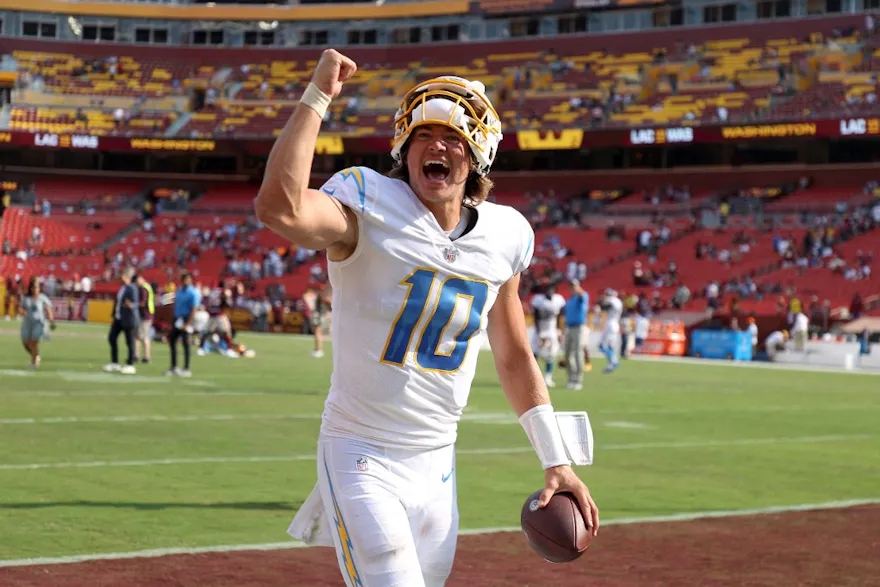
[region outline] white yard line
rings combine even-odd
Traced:
[[[612,410],[597,409],[596,412],[600,415],[667,415],[702,413],[730,412],[739,413],[765,413],[808,412],[849,411],[880,410],[880,404],[837,404],[839,405],[813,406],[781,405],[755,406],[727,406],[680,408],[610,409]]]
[[[762,361],[736,361],[717,359],[702,359],[691,357],[634,355],[626,359],[635,361],[682,364],[700,366],[706,366],[765,369],[789,371],[803,371],[855,375],[880,375],[880,369],[873,368],[857,367],[851,370],[836,367],[816,365],[802,365],[786,363],[777,363]]]
[[[67,564],[92,561],[152,558],[173,555],[184,555],[249,551],[271,551],[302,548],[307,545],[296,541],[272,543],[225,545],[218,546],[162,548],[128,552],[100,553],[55,557],[0,560],[0,567]],[[603,520],[602,526],[626,525],[652,523],[684,522],[689,521],[799,512],[827,510],[868,505],[880,504],[880,498],[868,498],[766,507],[762,508],[685,512],[668,515],[640,517],[629,517]],[[465,529],[458,534],[465,536],[521,532],[518,526]]]
[[[74,391],[0,391],[0,397],[6,396],[23,397],[110,397],[117,396],[121,397],[134,396],[180,396],[184,397],[197,396],[219,397],[228,396],[240,397],[278,395],[273,393],[256,391],[252,392],[227,390],[221,391],[184,391],[163,389],[165,390],[133,390],[129,391],[109,390]]]
[[[161,415],[104,416],[84,417],[58,417],[36,418],[10,418],[0,419],[0,425],[53,424],[100,423],[127,423],[150,422],[183,422],[206,421],[276,420],[321,420],[321,414],[315,413],[302,413],[300,414],[216,414],[171,416]]]
[[[75,416],[0,418],[0,425],[35,425],[93,423],[120,423],[267,420],[320,420],[321,414],[317,412],[311,413],[227,414],[163,415],[159,414],[145,414],[98,416]],[[679,409],[666,409],[598,410],[601,416],[624,415],[669,415],[708,412],[753,412],[760,413],[818,411],[871,411],[880,410],[880,405],[851,405],[821,406],[768,406],[722,407]],[[519,424],[514,412],[488,412],[466,411],[461,418],[462,422],[482,424]],[[132,396],[176,395],[191,396],[245,396],[254,394],[246,392],[180,392],[174,393],[145,390],[125,393]],[[644,423],[625,421],[604,421],[599,417],[595,417],[597,426],[646,429],[654,427]],[[118,392],[95,392],[78,393],[66,392],[34,392],[26,395],[48,395],[52,397],[59,397],[67,395],[104,396],[122,395]]]
[[[642,423],[629,421],[628,421],[598,421],[596,425],[609,428],[631,429],[642,430],[653,429],[657,427]]]
[[[159,415],[142,414],[111,416],[79,416],[0,418],[0,425],[58,424],[99,423],[179,422],[208,421],[275,420],[320,420],[323,416],[318,412],[311,413],[227,414]],[[518,424],[518,420],[513,412],[503,413],[467,413],[462,416],[462,421],[484,424]]]
[[[96,461],[74,461],[38,463],[16,463],[0,464],[0,470],[27,470],[50,469],[124,467],[142,467],[166,465],[216,464],[280,462],[307,461],[315,459],[314,453],[293,455],[243,456],[235,457],[201,457],[146,460]],[[709,441],[691,441],[595,445],[596,452],[625,450],[706,448],[723,447],[834,442],[879,439],[880,435],[866,434],[855,435],[834,435],[740,439]],[[455,451],[460,455],[510,454],[528,453],[534,450],[529,445],[518,447],[501,447],[462,449]]]

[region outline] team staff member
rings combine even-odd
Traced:
[[[135,281],[138,289],[139,299],[139,308],[138,306],[140,321],[136,336],[136,355],[142,363],[150,363],[151,359],[151,333],[155,308],[154,292],[148,281],[141,275],[137,275]],[[141,354],[140,348],[143,344],[143,354]]]
[[[138,305],[138,291],[136,286],[133,282],[134,272],[133,268],[128,267],[123,270],[121,276],[122,283],[116,297],[113,310],[113,319],[108,338],[111,350],[111,362],[103,368],[106,372],[120,372],[124,374],[135,374],[136,370],[134,366],[135,354],[134,337],[139,322]],[[118,360],[118,338],[120,333],[124,334],[128,353],[127,361],[125,366],[120,366]]]
[[[582,389],[583,373],[592,369],[587,349],[587,337],[588,333],[586,324],[587,314],[589,306],[589,295],[583,290],[578,281],[574,280],[571,282],[572,294],[565,306],[565,324],[566,328],[564,346],[565,358],[568,376],[567,389]]]
[[[171,353],[171,367],[165,375],[176,375],[184,377],[190,377],[191,342],[190,337],[193,331],[193,321],[201,300],[201,295],[194,286],[192,276],[188,273],[183,273],[181,280],[181,286],[175,294],[174,317],[172,328],[169,340]],[[178,341],[182,342],[184,357],[184,369],[178,369],[177,354],[177,346]]]

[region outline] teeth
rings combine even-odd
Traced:
[[[441,165],[444,169],[448,169],[448,165],[443,161],[437,160],[428,160],[425,165],[433,165],[431,164]]]

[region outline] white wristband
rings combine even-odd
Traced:
[[[571,461],[568,456],[563,438],[552,405],[546,404],[534,407],[523,414],[519,419],[544,469],[564,465],[571,465]]]
[[[323,119],[332,99],[313,83],[311,81],[300,99],[300,103],[312,108]]]

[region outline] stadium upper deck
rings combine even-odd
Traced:
[[[726,26],[679,29],[674,36],[665,31],[647,31],[636,34],[574,35],[535,39],[346,49],[362,67],[347,88],[346,99],[334,104],[331,131],[359,135],[389,134],[399,88],[415,81],[448,72],[481,80],[487,85],[508,128],[628,127],[764,120],[798,120],[824,115],[846,115],[874,113],[880,40],[862,15],[754,23],[748,27]],[[319,53],[318,49],[250,50],[227,48],[138,47],[114,44],[76,44],[18,39],[0,39],[0,51],[14,56],[21,85],[28,85],[32,91],[15,93],[10,128],[19,130],[180,136],[270,136],[280,128],[292,109]],[[107,119],[114,111],[103,104],[87,105],[79,111],[55,108],[52,97],[74,95],[129,100],[122,122]],[[195,89],[206,91],[207,100],[199,100],[180,122],[173,124],[180,102],[143,102],[147,99],[187,96]]]

